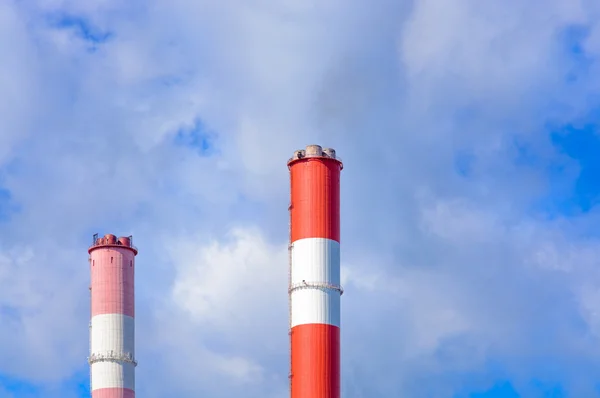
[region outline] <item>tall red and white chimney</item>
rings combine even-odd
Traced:
[[[324,149],[317,145],[310,145],[304,150],[298,150],[288,162],[291,182],[290,227],[290,271],[289,290],[291,357],[290,388],[292,398],[340,398],[340,302],[343,291],[340,285],[340,175],[343,165],[333,149]]]

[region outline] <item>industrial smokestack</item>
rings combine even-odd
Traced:
[[[135,398],[135,366],[134,309],[134,281],[135,257],[138,252],[132,242],[132,237],[120,237],[110,234],[100,238],[96,234],[88,251],[91,271],[91,283],[90,287],[91,301],[90,344],[90,356],[88,360],[90,367],[90,381],[92,398]]]
[[[289,287],[291,358],[290,389],[292,398],[340,398],[340,302],[343,291],[340,285],[340,175],[343,166],[333,149],[323,149],[317,145],[310,145],[304,150],[297,150],[288,162],[291,184],[290,223],[290,270]]]

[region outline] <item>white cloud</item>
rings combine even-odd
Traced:
[[[201,245],[202,240],[181,240],[169,248],[176,267],[176,275],[173,287],[173,297],[177,305],[189,313],[192,318],[202,324],[214,325],[226,331],[236,329],[270,329],[273,315],[284,315],[287,286],[288,265],[286,244],[272,245],[266,241],[259,229],[234,228],[225,242],[214,240],[206,245]]]
[[[278,397],[286,387],[287,369],[273,366],[273,359],[284,364],[287,351],[287,250],[285,244],[274,245],[269,243],[258,228],[246,227],[234,227],[221,239],[208,239],[199,235],[171,237],[166,247],[168,260],[174,266],[174,278],[171,284],[164,285],[168,299],[159,303],[150,319],[146,319],[138,329],[148,331],[144,339],[148,347],[154,347],[146,358],[140,356],[140,364],[146,362],[150,368],[140,380],[153,383],[148,374],[169,374],[171,386],[155,388],[153,384],[144,386],[140,391],[155,396],[163,396],[173,390],[172,385],[181,385],[176,391],[192,394],[203,392],[224,398],[235,392]],[[164,359],[161,363],[153,362],[151,358],[156,355]]]
[[[85,276],[87,269],[85,260],[78,266],[72,261],[76,258],[70,253],[54,253],[52,248],[38,246],[36,251],[29,246],[15,246],[10,250],[0,254],[0,322],[3,326],[0,332],[0,349],[4,353],[0,362],[0,368],[10,376],[25,378],[36,382],[45,381],[59,381],[67,377],[78,368],[77,362],[84,361],[87,350],[87,339],[84,339],[87,326],[85,312],[89,307],[84,304],[88,293]],[[57,364],[56,358],[63,358]]]
[[[26,24],[21,15],[8,3],[2,3],[0,7],[0,57],[3,61],[0,67],[0,85],[2,92],[0,99],[0,150],[0,165],[12,156],[15,145],[24,137],[29,135],[32,125],[30,118],[26,118],[25,115],[31,115],[39,105],[38,98],[40,87],[39,70],[37,64],[39,60],[34,47],[30,41],[30,37]]]

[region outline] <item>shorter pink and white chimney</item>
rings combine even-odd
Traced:
[[[91,296],[90,351],[88,361],[90,365],[90,381],[92,398],[135,398],[135,368],[137,364],[135,360],[134,284],[135,257],[139,251],[133,245],[131,236],[118,238],[114,235],[108,234],[100,238],[95,234],[92,246],[88,249],[91,274],[90,292]]]

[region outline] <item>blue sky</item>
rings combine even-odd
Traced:
[[[136,390],[143,397],[287,397],[288,350],[287,257],[289,184],[286,163],[293,151],[313,143],[334,147],[342,158],[342,268],[344,291],[342,314],[342,388],[344,397],[471,398],[600,397],[600,267],[599,201],[600,7],[591,2],[566,0],[484,2],[467,0],[285,2],[201,1],[1,1],[0,7],[0,240],[0,397],[88,397],[88,245],[94,233],[132,234],[139,251],[136,274]]]

